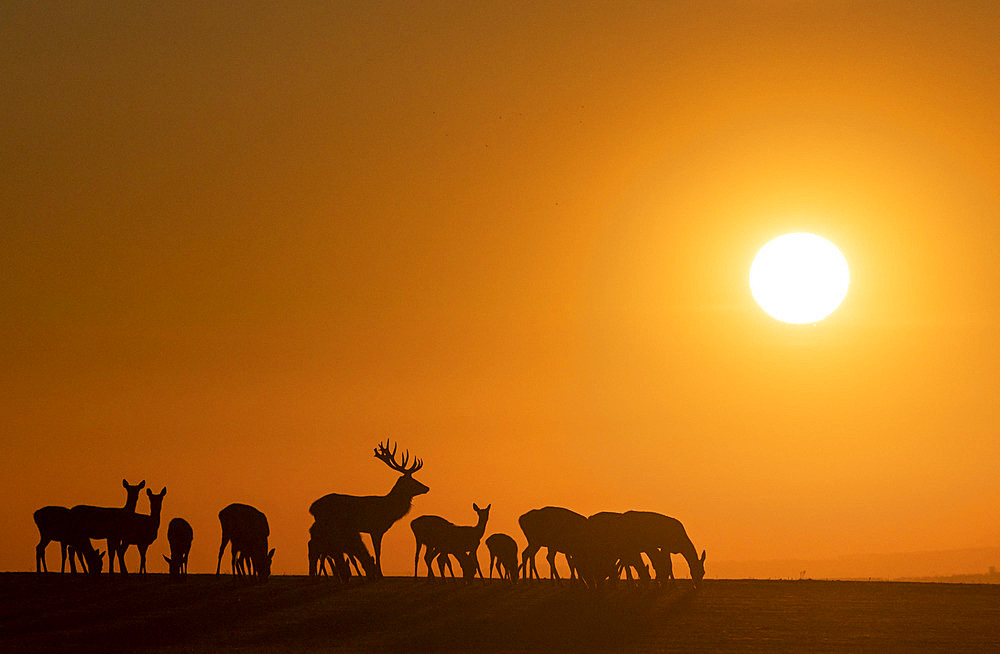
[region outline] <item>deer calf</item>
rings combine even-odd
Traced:
[[[176,517],[170,521],[167,531],[167,538],[171,553],[170,557],[163,556],[169,566],[169,574],[175,578],[187,575],[188,558],[193,538],[193,530],[190,524],[182,518]]]
[[[516,582],[518,578],[518,547],[516,541],[508,535],[503,533],[496,533],[487,538],[485,542],[490,555],[490,563],[489,574],[492,579],[494,564],[501,579],[508,579]]]

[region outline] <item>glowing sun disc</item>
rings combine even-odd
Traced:
[[[752,295],[765,312],[780,321],[797,324],[817,322],[830,314],[841,304],[847,293],[849,282],[849,272],[846,260],[834,244],[824,238],[808,233],[791,233],[777,237],[762,247],[755,257],[750,269],[749,282]]]

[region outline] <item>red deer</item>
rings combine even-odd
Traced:
[[[72,519],[70,509],[62,506],[46,506],[34,512],[33,518],[39,532],[40,540],[36,548],[36,572],[48,571],[45,559],[45,550],[50,541],[56,541],[60,543],[61,549],[61,573],[65,573],[67,550],[69,549],[71,573],[76,573],[75,559],[79,558],[83,572],[88,572],[83,552],[77,552],[69,547],[70,541],[73,537],[72,530]]]
[[[706,553],[703,549],[700,558],[697,551],[682,525],[678,520],[658,513],[645,511],[629,511],[622,515],[631,533],[644,543],[642,550],[648,552],[657,572],[657,578],[664,576],[660,568],[665,566],[667,579],[672,577],[669,554],[680,553],[687,561],[694,586],[698,587],[704,578]],[[659,549],[659,556],[654,558],[650,549]]]
[[[222,539],[219,551],[216,575],[220,572],[222,557],[227,544],[231,543],[232,571],[235,576],[237,572],[237,560],[241,552],[249,559],[252,568],[252,573],[258,576],[262,581],[267,579],[270,573],[272,561],[275,549],[268,550],[269,527],[265,515],[254,507],[244,504],[232,503],[219,512],[219,518],[222,530]]]
[[[463,579],[471,582],[478,571],[481,577],[481,570],[479,570],[478,562],[471,552],[455,553],[455,555],[461,565]],[[452,578],[455,576],[448,552],[441,552],[436,556],[440,577],[444,579],[444,568],[447,567]]]
[[[518,547],[516,541],[508,535],[503,533],[496,533],[488,537],[485,542],[490,555],[490,565],[489,574],[492,579],[494,563],[501,579],[508,579],[516,582],[518,578]]]
[[[579,551],[585,538],[585,532],[587,517],[564,508],[550,506],[539,509],[531,510],[519,517],[518,522],[528,542],[521,556],[521,565],[525,579],[539,578],[534,556],[542,546],[547,547],[547,560],[550,566],[550,578],[558,579],[559,575],[555,565],[556,553],[561,552],[567,555],[571,570],[571,577],[575,575],[574,566],[569,554]]]
[[[355,496],[331,493],[313,502],[309,510],[322,530],[329,533],[338,532],[364,532],[371,536],[373,546],[375,575],[381,576],[380,554],[382,538],[391,526],[410,511],[414,497],[428,492],[429,488],[411,476],[423,466],[421,459],[415,459],[412,465],[408,466],[409,454],[406,450],[400,463],[396,459],[396,445],[389,452],[388,443],[380,444],[374,451],[375,457],[401,474],[389,493],[383,496]]]
[[[140,565],[139,570],[140,574],[146,574],[146,555],[148,547],[157,539],[163,500],[166,493],[165,486],[159,493],[155,494],[147,488],[147,494],[150,504],[150,515],[134,513],[126,516],[122,533],[122,540],[120,546],[120,552],[124,552],[131,544],[135,544],[140,554]]]
[[[584,575],[590,585],[611,578],[617,579],[622,569],[626,572],[627,579],[631,580],[631,568],[635,569],[639,579],[648,581],[651,575],[641,556],[643,545],[628,527],[623,514],[612,512],[601,512],[588,517],[586,528],[587,536],[585,544],[578,555],[590,566]]]
[[[117,553],[121,574],[127,574],[124,561],[124,549],[119,546],[123,536],[123,530],[128,516],[134,514],[140,490],[145,486],[145,480],[134,486],[123,479],[122,483],[127,493],[125,505],[121,508],[111,508],[82,505],[74,506],[71,510],[72,518],[75,528],[79,529],[82,535],[90,539],[103,539],[107,541],[107,547],[109,574],[114,574],[114,558]]]
[[[428,577],[433,577],[431,562],[440,553],[454,554],[460,558],[462,554],[470,553],[475,560],[475,571],[483,578],[478,562],[477,552],[488,520],[491,505],[481,509],[475,502],[472,507],[479,517],[475,526],[458,526],[438,516],[421,516],[411,521],[411,527],[416,541],[415,562],[415,575],[416,577],[420,548],[426,545],[425,562],[428,568]]]
[[[375,576],[374,560],[365,547],[359,532],[346,532],[326,529],[317,522],[310,527],[310,539],[308,543],[309,567],[310,577],[325,573],[325,563],[327,559],[331,560],[333,570],[341,580],[346,583],[351,575],[348,558],[358,572],[358,560],[369,576]]]
[[[167,531],[167,538],[171,553],[170,557],[163,557],[169,566],[169,572],[172,577],[187,576],[188,558],[193,538],[193,530],[190,524],[182,518],[176,517],[170,521]]]

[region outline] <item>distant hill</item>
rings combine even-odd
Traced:
[[[1000,583],[1000,574],[989,572],[1000,568],[1000,547],[934,551],[847,555],[827,560],[794,559],[751,561],[718,561],[708,566],[709,577],[719,578],[796,579],[802,577],[816,579],[894,579],[943,581],[952,578],[975,578],[974,583]]]

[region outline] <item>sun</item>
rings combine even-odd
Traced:
[[[750,269],[749,284],[754,298],[768,314],[780,321],[797,324],[814,323],[826,317],[840,305],[845,297],[849,286],[849,270],[846,260],[835,245],[822,237],[808,233],[790,233],[775,238],[762,247],[755,257]]]

